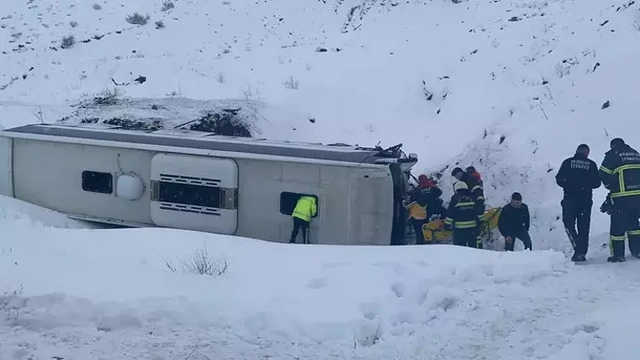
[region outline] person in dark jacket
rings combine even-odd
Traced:
[[[468,172],[463,171],[462,168],[456,167],[452,172],[452,176],[456,178],[458,181],[462,181],[466,183],[470,191],[472,199],[476,203],[478,212],[481,214],[485,212],[485,202],[483,186],[482,182]]]
[[[453,234],[453,241],[454,245],[465,246],[475,248],[477,247],[477,238],[480,226],[481,217],[477,215],[476,205],[471,196],[471,193],[467,185],[464,181],[459,181],[454,184],[455,192],[450,201],[444,226],[444,230],[452,230]]]
[[[610,245],[611,255],[607,260],[611,262],[625,262],[625,249],[624,242],[626,233],[628,239],[630,253],[635,257],[640,258],[640,224],[638,220],[640,216],[640,154],[628,145],[620,138],[615,138],[610,143],[610,149],[607,153],[599,169],[600,177],[605,188],[609,190],[609,195],[611,207],[610,212]]]
[[[422,230],[422,226],[429,221],[432,216],[443,213],[442,206],[442,201],[439,197],[442,195],[442,191],[433,181],[423,174],[418,177],[418,186],[413,189],[409,195],[409,200],[404,204],[409,213],[409,218],[415,232],[417,244],[425,244],[425,239]]]
[[[441,197],[443,193],[442,191],[433,180],[423,174],[418,177],[419,182],[419,186],[420,192],[426,196],[427,204],[427,217],[430,221],[435,215],[443,216],[446,210],[443,206],[443,201]]]
[[[416,244],[426,244],[422,228],[422,226],[428,222],[427,213],[427,194],[421,192],[419,187],[412,191],[409,197],[409,201],[402,201],[408,213],[409,221],[413,227],[416,238]]]
[[[468,166],[464,171],[470,175],[478,181],[479,185],[483,187],[483,182],[480,173],[476,170],[474,166]]]
[[[530,214],[527,205],[522,202],[522,196],[519,192],[514,192],[511,198],[511,202],[503,207],[500,213],[498,221],[498,229],[502,236],[505,237],[505,251],[514,251],[515,240],[519,239],[523,242],[525,249],[532,250],[532,241],[529,234],[530,222]]]
[[[590,225],[593,202],[593,190],[601,187],[601,182],[597,164],[588,158],[590,150],[587,144],[580,144],[577,149],[575,155],[563,161],[555,178],[557,185],[563,189],[564,195],[561,202],[562,210],[562,220],[567,234],[574,250],[572,261],[577,262],[586,261],[586,255],[588,251]]]
[[[427,218],[430,218],[434,215],[438,215],[443,214],[445,209],[443,209],[441,197],[443,193],[442,191],[433,180],[423,174],[418,177],[418,184],[409,194],[410,198],[410,202],[422,199],[426,202]]]

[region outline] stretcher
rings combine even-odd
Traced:
[[[444,230],[444,219],[438,219],[427,223],[422,226],[423,235],[427,243],[449,243],[452,239],[452,232],[450,231]],[[480,233],[481,238],[484,240],[489,236],[492,230],[496,229],[498,225],[498,221],[501,209],[500,207],[494,207],[486,210],[483,215],[484,225]]]

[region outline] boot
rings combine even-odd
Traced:
[[[621,262],[625,262],[626,261],[624,256],[611,256],[607,258],[607,261],[613,263]]]
[[[574,254],[571,260],[574,262],[584,262],[586,261],[586,257],[584,255],[580,255]]]

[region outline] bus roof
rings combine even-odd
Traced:
[[[61,141],[61,138],[73,138],[85,140],[108,141],[122,143],[122,148],[128,148],[127,144],[141,144],[229,152],[291,157],[352,163],[367,164],[389,163],[395,159],[413,162],[418,159],[408,159],[400,149],[402,144],[386,149],[378,147],[368,148],[343,144],[328,144],[281,141],[253,138],[225,136],[199,131],[175,129],[151,130],[124,130],[117,127],[99,124],[84,124],[72,125],[50,124],[32,124],[0,131],[0,136],[15,138],[29,138],[24,135],[37,135],[51,138],[53,142]]]

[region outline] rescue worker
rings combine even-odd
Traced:
[[[428,222],[428,212],[430,205],[432,194],[431,186],[433,185],[425,174],[419,176],[418,181],[418,185],[410,192],[408,201],[403,201],[404,205],[408,212],[408,219],[412,226],[416,237],[416,244],[424,244],[426,243],[422,229],[422,226]],[[436,189],[442,193],[440,189],[436,188]]]
[[[563,189],[564,196],[561,202],[562,210],[562,220],[567,234],[574,250],[571,260],[575,262],[585,262],[588,250],[590,225],[593,201],[593,190],[601,187],[601,182],[597,164],[588,158],[591,149],[585,144],[580,144],[576,150],[575,155],[563,161],[555,178],[557,185]]]
[[[457,181],[454,185],[455,192],[450,201],[444,225],[444,230],[452,230],[453,236],[453,241],[454,245],[477,248],[477,237],[482,217],[477,215],[476,205],[471,196],[471,192],[467,185],[464,181]]]
[[[291,235],[290,243],[295,243],[299,230],[302,229],[302,238],[304,244],[309,244],[308,233],[311,218],[317,215],[317,205],[316,198],[312,196],[303,196],[299,198],[292,214],[293,220],[293,229]]]
[[[467,173],[478,182],[477,186],[478,186],[483,190],[481,195],[483,200],[481,206],[479,203],[479,208],[478,210],[484,213],[485,209],[484,202],[484,194],[483,192],[484,186],[482,178],[479,172],[475,168],[474,166],[468,166],[465,170],[466,174]],[[482,238],[483,228],[488,225],[483,221],[483,226],[478,233],[477,246],[479,248],[483,248],[483,242]],[[486,229],[487,231],[490,229]]]
[[[423,174],[418,177],[419,184],[418,188],[420,192],[426,196],[426,201],[427,219],[430,220],[436,215],[443,216],[445,212],[443,205],[443,201],[441,197],[443,193],[442,191],[433,180]]]
[[[523,242],[525,250],[532,250],[532,241],[529,234],[530,222],[530,214],[527,205],[522,202],[522,195],[517,192],[513,192],[510,203],[504,206],[500,213],[498,221],[498,230],[505,239],[505,251],[514,251],[515,240],[519,239]]]
[[[466,183],[470,191],[472,199],[477,205],[477,209],[480,214],[484,213],[485,209],[485,202],[483,186],[482,182],[468,172],[463,171],[461,167],[456,167],[452,172],[452,176],[456,178],[458,181],[462,181]],[[475,171],[475,168],[471,167],[474,171]]]
[[[426,206],[427,208],[427,195],[422,193],[418,187],[412,193],[408,202],[405,200],[403,203],[408,212],[408,219],[412,226],[416,237],[416,244],[424,244],[426,243],[422,229],[422,226],[428,222]]]
[[[483,183],[480,175],[473,166],[468,166],[465,171],[458,167],[455,168],[452,172],[452,176],[453,176],[460,181],[464,181],[471,191],[472,198],[476,204],[477,215],[482,216],[486,210],[483,186]],[[483,249],[482,232],[483,223],[480,230],[478,233],[477,242],[476,246]]]
[[[483,187],[483,182],[481,176],[477,171],[474,166],[470,166],[465,169],[465,172],[472,176],[474,178],[478,181],[479,185]]]
[[[606,260],[610,262],[625,262],[625,232],[628,239],[629,247],[632,256],[640,258],[640,224],[638,220],[640,216],[640,154],[628,145],[620,138],[616,138],[610,141],[610,150],[606,153],[599,170],[600,177],[604,186],[609,192],[611,206],[610,223],[610,244],[611,256]]]

